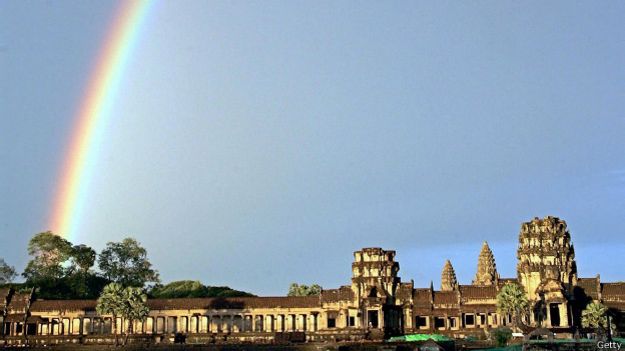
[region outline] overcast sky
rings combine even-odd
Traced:
[[[301,1],[163,1],[152,5],[120,86],[88,189],[88,202],[75,243],[84,243],[100,251],[107,242],[133,236],[141,242],[164,280],[196,279],[210,285],[225,285],[263,295],[285,295],[290,282],[317,283],[328,289],[349,283],[352,251],[371,246],[397,250],[401,278],[426,288],[432,279],[438,287],[444,260],[451,258],[461,283],[468,284],[474,276],[482,240],[490,241],[501,276],[516,277],[516,250],[520,224],[537,216],[556,215],[567,221],[575,245],[580,276],[602,275],[603,280],[625,280],[621,262],[625,246],[625,2],[585,2]],[[73,118],[117,4],[104,1],[1,1],[0,12],[0,256],[22,271],[27,261],[26,247],[31,235],[44,231]]]

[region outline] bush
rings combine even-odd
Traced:
[[[497,328],[492,331],[492,336],[497,343],[498,346],[501,347],[506,346],[511,338],[512,338],[512,331],[510,328],[504,327],[499,327],[501,328]]]

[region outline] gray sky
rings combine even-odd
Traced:
[[[327,288],[349,283],[352,251],[372,245],[397,250],[401,277],[425,288],[432,279],[438,287],[444,259],[451,258],[461,283],[471,283],[483,239],[490,242],[502,276],[515,276],[517,238],[521,222],[553,214],[569,222],[581,277],[601,273],[604,280],[625,280],[622,270],[615,264],[625,253],[623,221],[625,214],[625,2],[423,2],[189,1],[157,3],[151,8],[120,87],[88,187],[88,202],[75,243],[85,243],[100,251],[107,242],[133,235],[148,248],[150,258],[165,280],[197,279],[211,285],[225,285],[263,295],[285,294],[290,282],[318,283]],[[22,271],[27,260],[26,245],[31,235],[44,230],[72,122],[95,58],[114,12],[115,2],[44,2],[2,1],[0,7],[0,256]]]

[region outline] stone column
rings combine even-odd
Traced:
[[[564,327],[568,327],[569,325],[568,321],[567,308],[567,304],[565,303],[560,303],[558,306],[559,310],[560,320],[560,326]]]
[[[219,325],[220,321],[219,317],[215,315],[211,315],[210,318],[210,329],[212,333],[218,333],[219,331]]]
[[[292,314],[288,314],[287,316],[286,314],[286,331],[289,332],[294,330],[294,317]]]
[[[280,332],[284,331],[284,315],[277,315],[276,324],[276,331]]]

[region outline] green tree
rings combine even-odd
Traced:
[[[97,298],[103,287],[109,281],[97,275],[90,269],[95,262],[96,254],[93,249],[85,245],[79,245],[73,246],[71,242],[49,231],[37,234],[29,241],[28,252],[31,257],[23,274],[26,279],[26,286],[37,288],[38,297],[49,299],[88,299]]]
[[[125,286],[143,287],[148,283],[157,283],[160,281],[158,273],[152,266],[147,257],[147,250],[141,246],[139,242],[132,238],[126,238],[121,243],[109,242],[98,258],[98,266],[104,276],[111,281],[119,283]]]
[[[72,246],[70,242],[51,232],[47,231],[35,235],[30,241],[28,247],[28,254],[32,257],[22,275],[26,278],[27,282],[35,284],[40,281],[45,280],[62,278],[65,274],[63,265],[70,257],[72,253]]]
[[[96,252],[90,247],[82,244],[73,246],[71,252],[70,256],[72,263],[73,269],[84,273],[88,272],[95,262],[96,258]]]
[[[124,303],[125,295],[123,285],[116,283],[111,283],[105,286],[97,302],[96,311],[100,316],[108,315],[112,315],[112,327],[115,337],[115,345],[118,346],[118,334],[117,317],[123,315],[124,311]]]
[[[5,262],[3,258],[0,258],[0,284],[2,284],[11,283],[16,276],[16,271],[14,267],[9,265]]]
[[[529,307],[529,303],[524,290],[520,285],[513,283],[506,283],[497,296],[497,311],[502,315],[510,315],[513,319],[513,325],[517,327],[522,327],[522,317],[526,315]]]
[[[318,295],[321,293],[322,287],[317,284],[313,284],[309,286],[302,284],[292,283],[289,288],[287,296],[309,296]]]
[[[599,333],[607,331],[608,327],[607,318],[608,312],[608,308],[604,305],[598,302],[592,302],[586,306],[586,307],[582,312],[582,326],[586,328],[593,328]],[[614,331],[615,325],[611,323],[611,326]]]
[[[126,329],[124,340],[124,345],[127,343],[128,337],[132,332],[135,321],[143,320],[149,315],[149,308],[147,305],[147,296],[141,287],[126,287],[123,292],[123,301],[121,309],[121,316],[127,321],[128,325]]]

